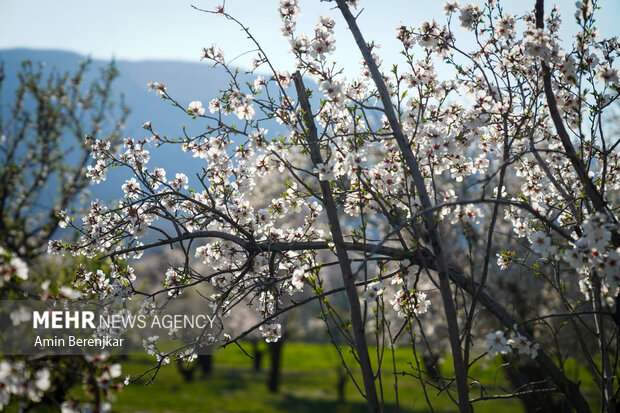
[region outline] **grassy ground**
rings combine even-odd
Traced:
[[[268,359],[264,360],[262,372],[252,371],[252,361],[237,348],[226,349],[214,357],[214,368],[211,377],[203,377],[198,371],[191,382],[184,382],[175,365],[165,366],[159,373],[155,381],[147,386],[142,383],[135,383],[123,389],[113,406],[116,412],[293,412],[350,413],[366,411],[365,403],[350,379],[346,385],[346,401],[338,401],[337,390],[339,359],[336,350],[329,345],[292,343],[285,343],[283,350],[281,391],[275,395],[266,389]],[[419,383],[413,377],[399,376],[399,406],[401,412],[430,412]],[[476,406],[476,412],[497,412],[508,413],[522,411],[521,404],[516,400],[503,400],[482,403]],[[489,391],[499,391],[506,383],[497,365],[490,365],[480,374],[487,384],[491,384]],[[135,357],[123,362],[123,374],[137,374],[153,366],[153,358]],[[385,374],[383,385],[383,395],[386,402],[386,412],[397,412],[393,375]],[[434,411],[439,412],[455,411],[455,406],[445,394],[437,396],[436,391],[430,390]],[[397,370],[413,372],[407,363],[412,359],[410,351],[403,349],[396,353]],[[391,356],[386,354],[386,371],[391,365]]]

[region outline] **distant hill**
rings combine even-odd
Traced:
[[[120,60],[115,62],[121,75],[114,83],[114,97],[123,93],[127,105],[132,109],[123,135],[141,138],[148,136],[146,131],[141,127],[142,123],[150,120],[158,133],[172,137],[182,136],[184,126],[191,132],[198,133],[204,129],[205,121],[193,119],[176,108],[171,107],[170,102],[165,102],[153,92],[148,92],[147,82],[152,81],[164,82],[172,96],[185,106],[191,101],[200,99],[206,107],[210,99],[217,95],[219,90],[227,86],[229,78],[221,68],[212,68],[208,63],[172,61],[145,61],[133,62]],[[22,49],[0,50],[0,60],[4,62],[6,76],[2,92],[2,106],[9,105],[17,85],[17,73],[23,60],[30,60],[34,62],[45,62],[47,71],[53,68],[59,71],[75,70],[79,62],[84,61],[87,57],[75,53],[63,51]],[[185,172],[191,178],[204,162],[182,152],[179,146],[171,150],[155,150],[151,152],[150,167],[165,167],[170,177],[179,172]],[[105,201],[123,195],[119,185],[129,176],[119,171],[111,171],[106,182],[90,188],[95,196]],[[110,62],[93,59],[87,80],[98,75],[99,69]]]
[[[193,100],[208,101],[217,94],[218,90],[228,84],[228,78],[221,68],[211,68],[209,64],[174,61],[145,61],[133,62],[120,60],[115,62],[120,72],[120,76],[114,83],[115,93],[124,93],[127,104],[133,109],[126,128],[127,135],[142,133],[141,125],[144,121],[157,119],[157,123],[166,133],[173,134],[180,132],[180,127],[192,120],[178,111],[172,110],[153,93],[147,91],[147,81],[158,81],[166,84],[170,93],[182,103],[186,104]],[[0,50],[0,60],[4,61],[6,76],[6,88],[3,94],[3,99],[7,98],[7,92],[11,95],[16,83],[16,74],[20,67],[22,61],[27,59],[36,62],[45,62],[48,68],[55,68],[60,71],[75,70],[79,62],[83,61],[88,57],[70,52],[27,49]],[[89,77],[97,76],[98,68],[105,66],[109,61],[93,59]]]

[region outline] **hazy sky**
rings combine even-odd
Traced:
[[[106,0],[102,1],[84,0],[0,0],[0,49],[19,47],[63,49],[91,55],[96,58],[137,60],[154,59],[174,59],[197,61],[202,47],[217,43],[226,53],[227,60],[253,48],[236,25],[221,17],[206,14],[192,9],[191,4],[211,10],[222,1],[210,0]],[[435,18],[440,24],[446,20],[442,13],[443,0],[360,0],[364,8],[359,21],[367,37],[382,45],[381,54],[385,56],[396,56],[398,45],[395,36],[395,27],[401,21],[409,25],[417,25],[423,20]],[[286,54],[288,47],[280,37],[277,10],[278,0],[227,0],[226,9],[248,26],[279,67],[292,68],[292,60]],[[604,35],[619,35],[620,0],[601,0],[602,11],[599,15],[599,27]],[[359,61],[359,54],[341,18],[337,18],[337,33],[338,62]],[[302,16],[298,27],[310,32],[318,14],[327,13],[334,4],[317,0],[301,0]],[[559,0],[558,4],[563,12],[565,26],[569,29],[574,28],[575,0]],[[510,0],[502,2],[508,11],[522,13],[525,9],[533,7],[534,1]],[[246,66],[249,61],[249,55],[238,59],[239,65]],[[331,11],[332,16],[338,17],[338,12]]]

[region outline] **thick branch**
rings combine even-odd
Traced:
[[[333,240],[343,279],[351,315],[351,322],[353,327],[356,346],[364,384],[368,406],[371,412],[378,412],[382,411],[377,395],[375,384],[374,375],[370,361],[363,320],[362,319],[358,293],[355,285],[355,281],[342,232],[337,212],[337,208],[329,181],[320,181],[320,186],[324,199],[324,203]],[[323,162],[318,139],[317,130],[312,114],[310,105],[304,84],[298,71],[293,77],[300,104],[302,109],[307,131],[307,136],[312,161],[315,166]]]
[[[552,87],[551,68],[543,61],[540,62],[543,70],[543,85],[549,112],[557,133],[560,138],[566,154],[580,180],[584,186],[586,196],[592,203],[596,211],[603,213],[607,213],[607,204],[601,194],[595,186],[589,176],[582,160],[577,154],[572,143],[569,135],[564,125]],[[536,0],[535,10],[536,24],[536,29],[544,29],[544,0]],[[614,247],[620,246],[620,236],[616,231],[612,231],[612,240]]]
[[[468,413],[472,410],[469,401],[469,389],[467,381],[467,372],[463,361],[456,310],[450,287],[447,262],[443,250],[442,243],[434,213],[428,212],[422,215],[438,265],[439,285],[444,305],[444,309],[447,321],[451,350],[452,354],[458,394],[459,408],[462,413]],[[347,22],[357,44],[367,64],[374,82],[377,87],[384,109],[386,116],[414,182],[423,209],[429,209],[432,205],[416,158],[412,150],[395,113],[389,92],[381,74],[357,24],[355,17],[351,13],[345,0],[335,0],[342,14]]]

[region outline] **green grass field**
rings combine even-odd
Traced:
[[[262,371],[256,373],[252,368],[252,361],[234,346],[214,356],[214,368],[210,377],[204,377],[197,371],[192,382],[185,382],[174,364],[168,365],[161,369],[155,381],[147,386],[142,383],[135,383],[123,388],[113,405],[114,411],[121,412],[294,412],[349,413],[365,411],[366,405],[350,379],[346,385],[346,402],[338,401],[337,390],[339,359],[336,350],[330,345],[316,344],[286,343],[283,348],[282,373],[280,392],[274,395],[267,390],[267,372],[269,360],[265,357]],[[399,407],[402,412],[424,412],[429,411],[419,382],[412,377],[398,376],[399,388]],[[383,396],[386,403],[386,411],[397,412],[393,375],[389,373],[392,361],[390,355],[386,353],[383,384]],[[474,372],[488,385],[487,390],[494,394],[507,385],[502,372],[498,370],[498,364]],[[510,399],[476,404],[476,412],[522,412],[519,400]],[[123,363],[123,375],[143,372],[154,365],[153,358],[133,357]],[[445,394],[437,396],[436,391],[430,389],[429,394],[435,412],[455,411],[455,406]],[[413,359],[409,349],[399,349],[396,354],[397,371],[414,372],[407,363]],[[472,395],[480,390],[472,387]]]

